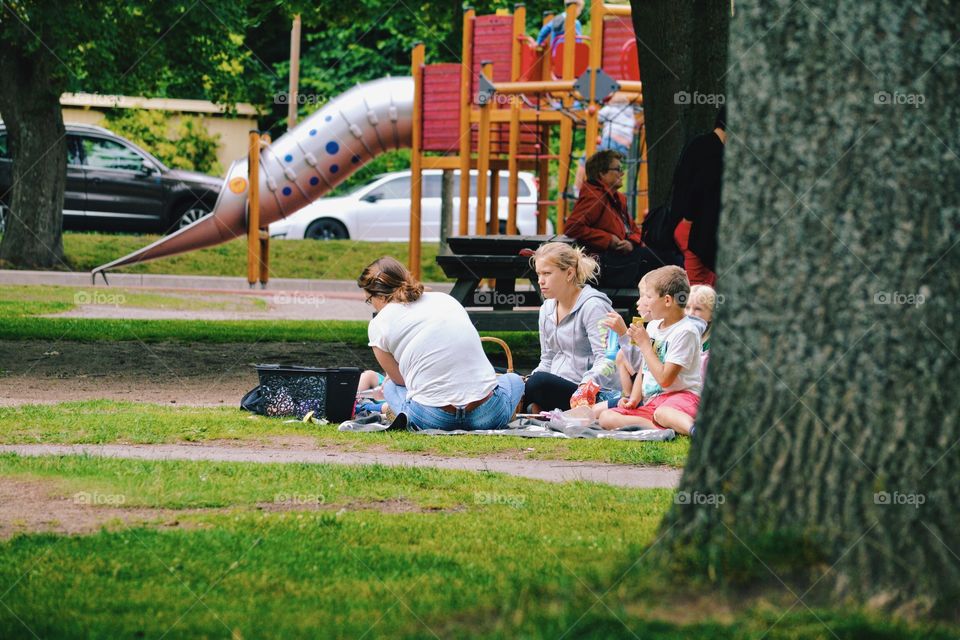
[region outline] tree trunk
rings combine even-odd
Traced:
[[[36,52],[29,55],[9,48],[0,53],[0,115],[6,125],[9,151],[12,161],[13,185],[10,193],[2,197],[10,206],[0,250],[0,264],[26,268],[64,268],[62,240],[62,213],[66,172],[66,144],[65,131],[59,99],[60,95],[59,84],[52,81],[49,64],[59,64],[44,52]]]
[[[650,208],[664,204],[669,196],[674,170],[684,146],[693,136],[713,129],[718,108],[725,100],[730,4],[723,0],[696,0],[692,2],[671,0],[630,0],[643,88],[644,116],[648,148]]]
[[[960,148],[956,139],[960,126],[960,26],[952,3],[935,1],[862,3],[854,0],[775,0],[765,3],[739,3],[731,27],[729,124],[718,267],[721,297],[714,320],[713,355],[689,461],[674,505],[662,525],[671,559],[692,558],[695,568],[721,580],[791,577],[869,606],[953,616],[960,587],[960,432],[960,316],[956,300],[960,299]]]

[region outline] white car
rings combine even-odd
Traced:
[[[299,239],[352,239],[370,241],[409,241],[411,171],[400,171],[381,175],[341,197],[321,198],[282,220],[269,225],[270,236],[274,238]],[[441,187],[442,170],[423,170],[422,221],[421,234],[423,242],[439,242],[440,232]],[[533,174],[520,171],[518,185],[517,228],[521,235],[534,235],[537,230],[537,189]],[[498,212],[501,233],[505,233],[508,209],[508,183],[506,174],[499,174],[500,186]],[[459,235],[459,171],[454,171],[453,223],[450,235]],[[471,174],[471,192],[469,222],[469,234],[475,233],[476,193],[476,171]],[[552,233],[552,224],[547,220],[547,233]]]

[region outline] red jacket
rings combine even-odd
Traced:
[[[615,235],[619,239],[627,239],[636,246],[642,246],[640,230],[635,221],[628,214],[626,197],[623,193],[609,189],[601,184],[591,181],[583,183],[579,196],[573,209],[566,220],[565,234],[591,250],[601,252],[608,251]],[[624,227],[628,222],[629,228]]]

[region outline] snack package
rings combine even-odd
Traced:
[[[596,401],[597,394],[600,390],[600,386],[596,383],[592,381],[588,381],[580,386],[576,392],[571,396],[571,408],[582,407],[591,407]]]
[[[646,324],[648,322],[644,316],[632,316],[631,321],[631,326],[635,326],[642,325]],[[637,342],[631,338],[630,344],[634,346],[638,346]]]

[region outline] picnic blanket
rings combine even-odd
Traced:
[[[392,422],[378,414],[372,414],[355,420],[342,423],[337,430],[345,432],[373,432],[393,430],[406,430],[424,435],[443,436],[463,435],[486,436],[509,436],[531,438],[602,439],[640,441],[671,441],[677,436],[672,429],[627,427],[612,431],[603,429],[594,421],[585,424],[581,421],[566,420],[561,412],[555,412],[547,419],[521,417],[508,424],[506,428],[493,430],[455,430],[421,429],[408,423],[405,415],[401,414]]]

